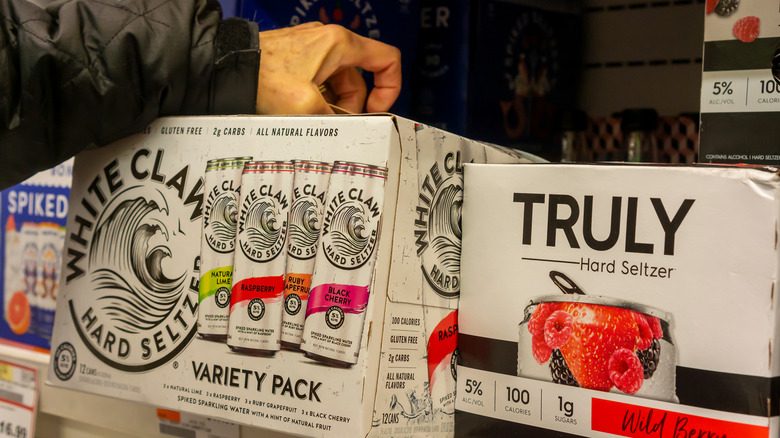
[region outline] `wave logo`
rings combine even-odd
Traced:
[[[445,298],[455,298],[459,296],[460,286],[459,280],[462,231],[461,222],[463,195],[463,183],[460,151],[447,153],[442,161],[434,163],[427,174],[423,178],[418,198],[419,202],[416,210],[415,229],[415,243],[417,247],[417,253],[421,258],[421,266],[425,279],[435,293]]]
[[[323,228],[322,243],[326,257],[334,266],[344,269],[356,269],[362,266],[369,260],[377,241],[378,215],[378,206],[375,210],[358,197],[362,196],[362,191],[348,190],[349,197],[357,197],[353,199],[344,197],[344,192],[339,193],[333,200],[345,199],[343,202],[334,207],[332,201],[326,214]]]
[[[260,196],[256,190],[252,189],[244,199],[241,208],[240,225],[238,233],[239,246],[246,257],[255,262],[264,263],[275,259],[282,251],[287,237],[288,227],[288,221],[286,212],[288,203],[286,197],[280,193],[275,196]],[[260,190],[260,194],[267,191]]]
[[[234,251],[237,226],[238,208],[237,192],[230,187],[223,190],[218,190],[217,188],[209,193],[204,212],[204,232],[209,246],[215,251],[219,253],[229,253]]]
[[[76,283],[69,286],[69,310],[79,336],[86,347],[105,364],[122,371],[139,372],[156,368],[179,354],[196,332],[197,308],[197,271],[197,259],[193,260],[191,242],[199,240],[197,221],[182,222],[181,217],[187,217],[180,208],[172,209],[166,196],[154,187],[138,185],[119,190],[98,209],[87,196],[80,202],[75,221],[81,225],[89,225],[90,233],[83,226],[71,231],[67,251],[71,256],[83,245],[84,255],[70,261],[68,268],[74,268],[85,256],[87,263]]]
[[[313,258],[316,253],[316,245],[318,241],[321,227],[321,212],[323,208],[322,202],[316,196],[303,196],[296,199],[293,203],[290,210],[290,246],[289,255],[294,258],[301,260],[307,260]]]

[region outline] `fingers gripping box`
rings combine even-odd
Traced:
[[[450,315],[457,307],[459,265],[451,255],[430,280],[445,289],[445,299],[426,298],[418,242],[427,241],[418,235],[430,215],[417,212],[432,203],[440,205],[442,230],[452,243],[437,245],[438,251],[459,250],[463,156],[482,162],[521,162],[529,159],[389,115],[364,116],[167,118],[158,120],[139,135],[77,156],[63,261],[63,282],[56,319],[48,381],[53,385],[127,399],[304,436],[452,435],[454,381],[449,360],[435,379],[429,373],[426,317],[438,318],[433,329],[455,335],[457,327]],[[279,349],[283,320],[303,313],[300,346],[292,342]],[[293,275],[269,269],[285,262],[287,249],[298,258],[314,254],[313,266]],[[287,234],[315,242],[305,255],[299,246],[283,246]],[[454,335],[442,337],[436,358],[452,357]],[[306,165],[309,172],[329,172],[322,181],[306,174],[297,190],[295,180]],[[272,347],[233,348],[239,341],[252,346],[261,341]],[[234,317],[240,317],[241,333],[229,330]],[[293,208],[297,200],[310,196],[307,207]],[[443,186],[449,188],[441,201],[432,201]],[[434,386],[442,401],[434,405],[430,387]],[[420,193],[427,194],[427,203],[419,204]],[[249,259],[257,263],[252,270],[245,268]],[[259,172],[272,167],[279,175]]]
[[[766,437],[778,434],[778,295],[778,216],[780,212],[780,179],[775,169],[722,166],[528,165],[476,165],[465,165],[464,224],[459,346],[462,362],[458,370],[456,406],[456,436],[500,436],[527,433],[531,436],[722,437]]]

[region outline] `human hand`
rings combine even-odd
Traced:
[[[318,22],[312,22],[289,28],[260,32],[259,39],[261,54],[256,108],[257,114],[317,114],[334,113],[320,91],[319,86],[325,83],[335,96],[335,102],[330,102],[351,112],[362,112],[364,108],[369,112],[383,112],[389,109],[400,93],[401,81],[400,51],[396,48],[374,40],[360,36],[338,25],[324,25]],[[356,66],[374,73],[374,87],[368,96],[365,82]]]

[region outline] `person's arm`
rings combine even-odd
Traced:
[[[355,113],[387,111],[398,97],[401,87],[401,54],[397,48],[356,34],[339,25],[324,25],[318,21],[293,27],[264,32],[260,34],[260,47],[264,56],[260,66],[257,100],[257,112],[263,114],[298,113],[328,113],[332,112],[319,91],[318,86],[326,83],[335,96],[334,104]],[[369,93],[357,67],[374,73],[374,87]]]
[[[238,19],[222,20],[217,0],[71,0],[56,2],[44,9],[27,0],[0,0],[0,188],[22,180],[35,172],[56,165],[90,144],[102,145],[139,131],[158,116],[201,114],[249,114],[255,112],[259,59],[257,24]]]

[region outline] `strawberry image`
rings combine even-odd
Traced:
[[[706,0],[705,10],[706,14],[708,14],[712,13],[715,9],[718,3],[718,0]]]
[[[530,318],[527,327],[532,337],[532,352],[534,358],[540,365],[557,356],[557,362],[551,364],[554,382],[556,373],[569,372],[574,386],[604,391],[608,391],[614,387],[627,394],[634,394],[640,389],[645,379],[652,377],[657,364],[660,345],[657,340],[663,336],[659,318],[628,309],[580,302],[562,303],[561,302],[539,303]]]
[[[610,377],[609,361],[617,350],[624,349],[634,352],[640,332],[632,311],[620,308],[581,303],[570,303],[564,306],[564,310],[572,317],[572,330],[568,341],[560,349],[574,377],[581,387],[604,391],[608,391],[616,384]]]

